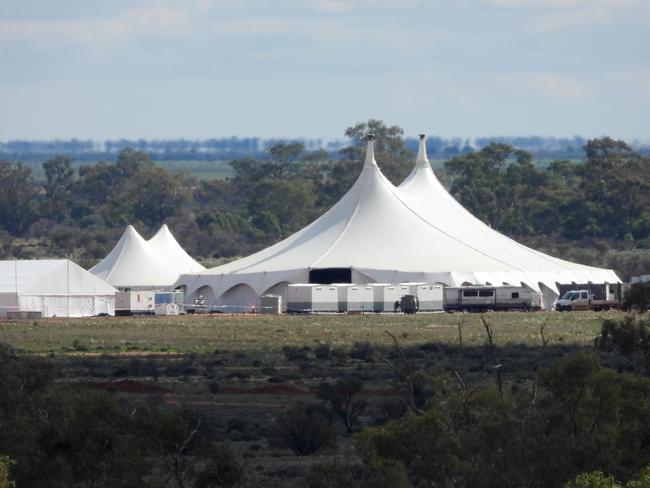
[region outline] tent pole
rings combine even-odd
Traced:
[[[15,278],[15,289],[16,293],[15,298],[15,310],[17,313],[19,308],[18,287],[18,267],[17,260],[14,260]]]
[[[66,260],[67,276],[67,296],[68,294],[67,301],[67,307],[68,311],[67,316],[70,317],[71,300],[70,293],[70,260],[68,259]]]

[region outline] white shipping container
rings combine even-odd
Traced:
[[[290,284],[287,288],[287,311],[297,313],[338,312],[338,288],[333,285],[299,284]]]
[[[374,296],[373,287],[369,285],[349,285],[346,287],[347,301],[347,312],[371,312],[374,308]]]
[[[443,286],[439,284],[422,284],[415,286],[415,293],[412,293],[418,298],[419,310],[421,312],[426,312],[439,311],[443,310]]]
[[[149,314],[154,314],[155,310],[154,291],[120,291],[115,294],[115,311],[116,315]]]
[[[396,311],[395,303],[401,300],[402,296],[411,294],[410,286],[403,284],[376,284],[372,285],[374,293],[374,311],[378,313],[392,312]]]

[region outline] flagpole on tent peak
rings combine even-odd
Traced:
[[[375,159],[374,151],[374,147],[375,135],[373,134],[368,134],[366,140],[367,138],[367,147],[365,161],[365,165],[370,166],[377,166],[377,163]]]

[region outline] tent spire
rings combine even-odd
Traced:
[[[368,134],[367,139],[367,148],[365,160],[365,166],[372,166],[377,167],[377,163],[375,159],[374,151],[374,147],[375,135],[373,134]]]
[[[419,138],[419,144],[417,157],[416,162],[416,167],[423,167],[430,168],[430,164],[427,157],[427,152],[426,148],[425,135],[420,133]]]

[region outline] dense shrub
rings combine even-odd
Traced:
[[[328,461],[312,465],[309,470],[306,479],[308,488],[354,488],[360,485],[359,481],[360,475],[358,467],[353,466],[341,463],[337,461]]]
[[[373,348],[371,344],[367,342],[355,342],[352,347],[350,351],[350,358],[366,361],[371,361],[373,353]]]
[[[308,352],[311,350],[307,347],[285,346],[282,349],[283,354],[288,361],[305,361],[309,359]]]
[[[358,450],[372,486],[444,486],[475,487],[531,486],[543,480],[543,486],[560,486],[580,474],[600,471],[619,480],[635,478],[639,465],[650,463],[650,380],[629,374],[621,374],[603,368],[594,354],[577,354],[561,359],[552,367],[539,373],[537,397],[526,391],[510,396],[491,388],[460,390],[448,394],[420,416],[412,414],[383,426],[365,429],[356,436]]]
[[[329,421],[318,411],[302,406],[297,406],[277,416],[274,435],[272,444],[277,447],[289,448],[297,455],[303,456],[312,454],[325,447],[335,446],[335,434]]]
[[[217,435],[214,423],[208,418],[193,412],[154,407],[151,403],[145,408],[126,409],[107,393],[66,387],[53,382],[52,370],[44,360],[17,357],[9,347],[0,344],[0,453],[16,462],[10,474],[17,486],[27,486],[61,488],[72,486],[87,487],[91,486],[132,487],[165,486],[170,479],[181,480],[183,486],[231,486],[242,477],[243,468],[232,452],[216,443]],[[1,470],[8,466],[3,457],[0,469],[0,481],[4,475]]]
[[[625,310],[637,310],[643,313],[650,310],[650,283],[637,283],[632,285],[625,295],[625,297],[622,305]]]
[[[318,359],[326,360],[330,358],[332,353],[331,348],[328,344],[319,344],[314,350],[315,357]]]
[[[634,316],[627,316],[620,320],[605,320],[602,326],[600,337],[596,341],[597,347],[602,350],[614,351],[624,356],[635,369],[646,374],[650,374],[650,318],[644,319]]]
[[[347,431],[351,433],[359,415],[363,413],[367,405],[366,399],[359,396],[363,387],[363,382],[355,378],[338,379],[335,383],[324,382],[319,384],[315,389],[316,396],[324,402],[329,408],[333,415],[339,418],[343,423]]]

